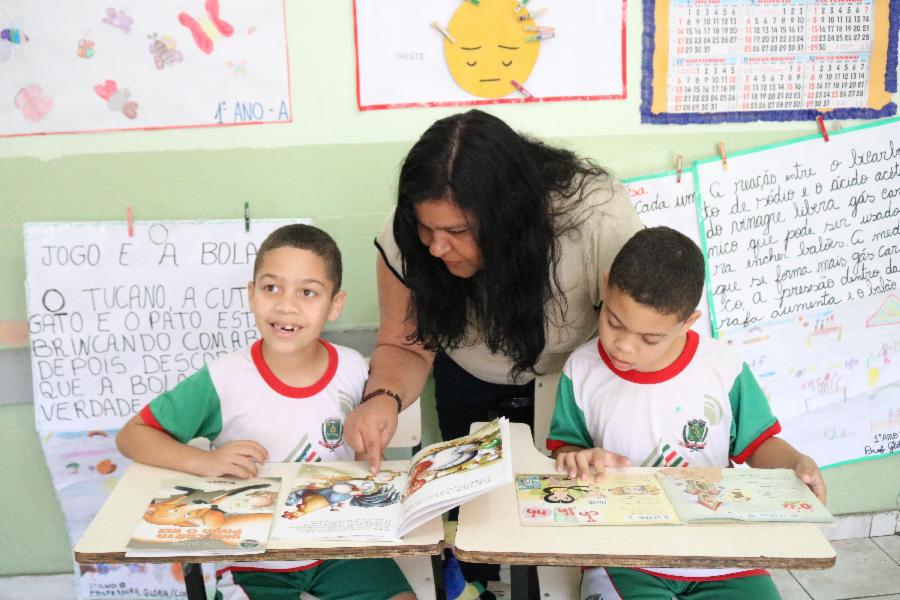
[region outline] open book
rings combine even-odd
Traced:
[[[524,525],[646,525],[746,521],[806,522],[823,523],[833,522],[833,517],[805,484],[790,469],[763,469],[689,468],[665,468],[655,472],[648,470],[609,469],[598,482],[577,481],[558,475],[521,474],[515,478],[520,521]]]
[[[265,551],[280,487],[280,478],[239,479],[182,475],[165,479],[152,499],[126,547],[126,556],[173,556],[223,554],[227,555],[261,553]]]
[[[381,471],[373,475],[363,462],[330,462],[302,465],[273,528],[272,539],[288,540],[303,539],[328,540],[396,540],[432,518],[498,486],[513,481],[507,419],[497,419],[470,435],[425,447],[408,461],[385,462]]]

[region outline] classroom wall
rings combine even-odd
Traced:
[[[355,104],[354,52],[351,2],[287,1],[294,122],[290,124],[209,129],[29,137],[0,140],[0,266],[0,508],[0,575],[62,572],[71,569],[68,544],[34,425],[22,330],[26,316],[22,224],[31,221],[124,220],[126,207],[133,206],[136,219],[242,218],[244,202],[249,200],[253,217],[310,217],[335,236],[345,255],[347,308],[332,330],[373,330],[377,325],[372,239],[391,207],[399,164],[410,145],[433,120],[462,109],[412,109],[358,112]],[[688,161],[712,155],[721,140],[732,151],[816,132],[815,123],[761,123],[700,126],[642,126],[639,121],[641,5],[633,0],[628,5],[628,100],[619,101],[556,103],[486,108],[516,127],[596,160],[621,178],[671,169],[678,153]],[[838,514],[900,509],[900,455],[827,470],[831,509]]]

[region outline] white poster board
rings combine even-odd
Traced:
[[[50,2],[46,0],[8,0],[0,3],[0,28],[8,33],[0,41],[0,136],[285,122],[292,121],[283,0],[259,0],[244,3],[234,0],[141,2],[121,5],[95,0],[72,2]]]
[[[251,344],[259,336],[245,296],[258,246],[273,229],[299,220],[253,220],[247,232],[243,220],[203,221],[134,222],[134,237],[128,235],[126,223],[25,223],[28,319],[32,360],[36,427],[41,432],[117,429],[155,396],[171,388],[213,358]]]
[[[623,180],[635,209],[645,227],[668,226],[685,235],[702,247],[699,232],[695,197],[694,174],[690,169],[679,174],[674,171]],[[691,328],[704,336],[711,336],[710,312],[704,287],[704,293],[697,308],[703,314]]]
[[[740,349],[765,390],[777,416],[797,423],[785,436],[822,463],[836,463],[873,455],[860,440],[900,437],[900,396],[894,383],[900,381],[900,295],[896,292],[900,274],[900,120],[893,119],[834,132],[828,142],[818,135],[731,155],[727,159],[727,170],[719,157],[696,163],[698,197],[709,269],[708,286],[714,329]],[[817,457],[806,438],[805,418],[818,415]],[[894,452],[887,443],[883,453]]]
[[[358,106],[362,110],[423,106],[436,106],[534,101],[610,99],[625,99],[625,2],[598,2],[594,0],[549,0],[526,7],[531,10],[546,9],[546,13],[533,21],[516,25],[520,33],[504,43],[510,56],[497,57],[495,71],[488,75],[507,81],[519,77],[518,83],[528,91],[530,98],[508,86],[505,96],[493,98],[480,97],[464,90],[452,76],[445,58],[444,36],[430,24],[435,22],[446,30],[455,31],[450,24],[456,12],[469,12],[471,28],[479,27],[478,17],[488,13],[489,5],[504,2],[503,12],[513,22],[517,17],[514,0],[480,0],[479,6],[458,0],[354,0],[356,42]],[[530,72],[519,71],[519,55],[536,43],[540,45],[540,53]],[[528,25],[552,27],[554,37],[536,42],[524,41],[534,33],[523,30]],[[475,41],[467,45],[473,48],[470,64],[482,59],[474,56],[482,42]],[[484,30],[495,31],[497,26],[488,22]],[[465,44],[454,39],[454,48]],[[484,63],[471,67],[481,69]]]

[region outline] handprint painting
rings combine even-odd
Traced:
[[[534,20],[521,18],[527,16],[527,9],[515,10],[519,5],[518,0],[481,0],[477,5],[471,2],[462,2],[453,15],[447,27],[454,41],[444,40],[444,54],[451,76],[459,87],[476,97],[493,99],[504,97],[516,91],[511,81],[524,84],[532,72],[539,57],[541,41],[525,42],[530,36],[525,27],[534,26]]]

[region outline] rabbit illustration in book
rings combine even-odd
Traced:
[[[227,524],[232,524],[239,519],[240,521],[271,518],[266,514],[242,514],[229,517],[218,505],[226,498],[251,490],[268,487],[268,484],[255,484],[234,489],[224,493],[220,490],[206,492],[183,486],[175,486],[177,490],[186,492],[166,499],[152,502],[145,512],[143,520],[156,525],[165,525],[181,527],[197,527],[218,528]]]

